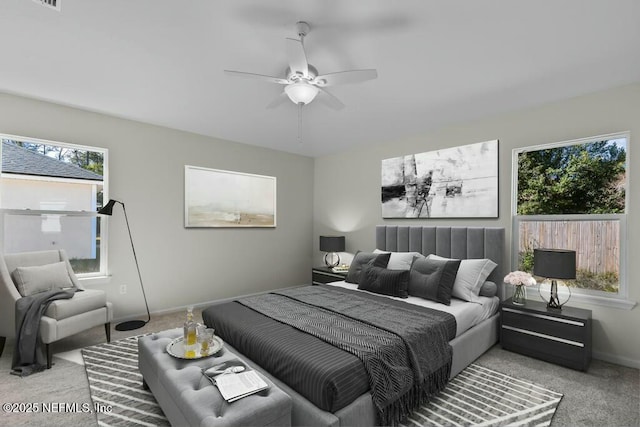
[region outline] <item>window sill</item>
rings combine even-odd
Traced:
[[[568,306],[572,303],[578,303],[586,305],[594,305],[626,310],[630,310],[637,305],[637,302],[620,297],[609,297],[605,296],[589,295],[582,293],[577,293],[573,292],[568,301]],[[527,298],[529,298],[542,301],[538,288],[534,286],[527,290]],[[560,302],[563,303],[569,296],[565,289],[558,292]],[[548,289],[542,290],[543,294],[548,297]],[[505,295],[510,296],[510,291],[505,291]]]
[[[587,304],[602,306],[620,309],[629,310],[636,306],[637,302],[629,300],[624,298],[604,297],[579,294],[573,293],[570,299],[570,302],[577,302]]]
[[[78,276],[78,280],[79,280],[81,284],[89,286],[96,286],[105,285],[109,284],[111,280],[111,276],[109,275],[103,275],[99,276],[79,277]]]

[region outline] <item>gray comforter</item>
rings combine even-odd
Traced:
[[[216,327],[221,336],[253,360],[288,384],[321,408],[333,412],[345,406],[370,387],[382,424],[394,423],[446,384],[451,364],[451,349],[448,342],[455,334],[455,318],[449,314],[375,296],[334,287],[315,286],[295,289],[243,299],[238,302],[211,307],[202,314],[206,323]],[[238,316],[253,319],[255,333]],[[253,313],[257,311],[273,319],[264,320]],[[235,319],[229,320],[229,315],[233,311]],[[359,368],[354,368],[354,355]],[[333,363],[326,363],[329,356]]]

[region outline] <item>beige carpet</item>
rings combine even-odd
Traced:
[[[409,417],[405,425],[419,427],[449,425],[480,426],[525,425],[548,426],[563,395],[530,382],[511,377],[473,363],[452,380],[444,391]],[[152,394],[142,388],[142,377],[138,370],[137,357],[137,338],[133,337],[111,343],[92,346],[82,350],[88,379],[91,397],[96,408],[108,408],[108,410],[98,410],[96,413],[100,426],[167,425],[167,421]]]
[[[593,360],[587,372],[576,371],[503,350],[497,344],[475,362],[480,365],[491,368],[564,394],[550,426],[640,426],[640,370],[633,369],[597,360]],[[9,340],[0,360],[0,398],[1,402],[36,402],[91,403],[88,383],[84,366],[59,358],[59,353],[106,342],[103,327],[97,327],[54,344],[54,365],[52,369],[22,379],[9,374],[13,344]],[[97,426],[96,414],[68,413],[46,414],[0,412],[0,425],[16,427],[65,426]],[[140,330],[125,332],[112,331],[113,341],[135,335],[174,328],[182,324],[185,314],[183,309],[175,313],[153,314],[151,322]]]

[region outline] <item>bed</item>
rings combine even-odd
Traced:
[[[329,426],[350,425],[374,425],[379,423],[380,415],[372,398],[374,387],[369,381],[362,360],[347,351],[330,345],[311,333],[306,333],[282,321],[269,318],[262,313],[270,307],[250,306],[245,298],[240,302],[229,302],[209,307],[203,311],[203,319],[208,326],[212,326],[231,348],[245,357],[248,363],[263,372],[293,398],[292,424]],[[416,252],[426,255],[433,254],[448,258],[465,259],[488,259],[498,264],[486,280],[501,284],[504,274],[504,229],[493,227],[436,227],[376,226],[376,249],[393,252]],[[461,317],[455,313],[442,315],[456,318],[453,329],[447,331],[451,353],[447,374],[452,378],[498,341],[498,308],[502,288],[498,285],[498,296],[491,298],[487,297],[486,304],[473,304],[476,308],[474,314]],[[348,283],[336,283],[326,286],[328,294],[344,293],[345,298],[369,298],[372,304],[396,305],[402,309],[411,305],[409,311],[431,313],[432,308],[393,302],[385,296],[365,295]],[[271,294],[273,307],[280,306],[289,295],[278,295],[282,292],[317,293],[321,292],[318,286],[309,286],[307,291],[278,291]],[[459,311],[466,304],[453,299],[448,313]],[[477,306],[486,307],[478,313]]]

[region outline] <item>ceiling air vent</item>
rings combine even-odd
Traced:
[[[34,0],[32,1],[46,7],[58,11],[62,10],[61,9],[61,0]]]

